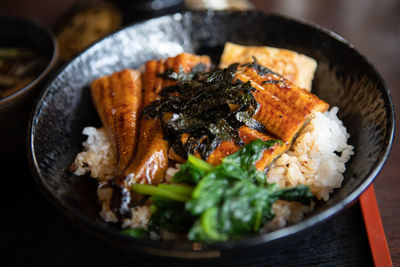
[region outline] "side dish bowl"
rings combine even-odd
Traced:
[[[161,17],[128,27],[96,43],[74,59],[50,82],[40,98],[30,123],[29,136],[29,154],[31,167],[38,185],[53,204],[85,230],[101,238],[126,249],[134,249],[154,254],[178,257],[199,258],[243,254],[257,247],[265,248],[288,242],[300,234],[339,213],[356,201],[358,197],[368,186],[378,174],[387,158],[391,147],[394,131],[394,111],[389,91],[377,70],[345,40],[334,33],[315,25],[272,14],[256,12],[187,12]],[[270,233],[254,235],[244,239],[211,244],[183,241],[159,241],[131,238],[123,235],[118,227],[102,221],[98,214],[100,208],[96,202],[96,180],[83,177],[77,177],[67,171],[85,138],[81,133],[85,126],[100,126],[100,121],[92,104],[89,89],[90,82],[96,78],[126,68],[138,68],[148,60],[172,56],[184,51],[210,55],[216,64],[224,44],[228,41],[244,45],[265,45],[289,49],[305,54],[317,60],[318,66],[313,84],[313,92],[332,106],[339,106],[339,115],[351,136],[348,143],[355,147],[355,153],[347,164],[342,187],[331,194],[330,200],[320,205],[301,222]]]
[[[33,49],[41,56],[43,61],[42,66],[34,68],[37,75],[34,75],[29,83],[23,86],[17,91],[3,98],[0,97],[0,144],[1,148],[0,159],[9,159],[19,154],[23,154],[28,121],[30,112],[32,110],[34,102],[39,92],[43,85],[43,80],[49,73],[56,63],[58,54],[57,41],[53,33],[47,27],[28,20],[17,18],[0,18],[0,47],[3,51],[8,48],[11,49],[19,47]],[[25,70],[28,64],[24,65]]]

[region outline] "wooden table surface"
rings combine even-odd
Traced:
[[[320,25],[337,33],[354,45],[357,50],[367,57],[370,62],[376,67],[383,77],[391,92],[392,99],[397,110],[400,104],[400,1],[396,0],[320,0],[316,1],[310,0],[279,0],[257,1],[253,0],[252,2],[256,8],[266,10],[304,19]],[[390,156],[382,170],[374,182],[377,198],[392,259],[394,266],[400,266],[400,180],[399,164],[400,160],[400,151],[399,128],[397,126],[394,142]]]

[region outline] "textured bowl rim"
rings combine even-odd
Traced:
[[[152,254],[171,257],[194,258],[213,258],[221,256],[221,251],[271,243],[308,230],[312,227],[316,226],[338,214],[354,203],[361,194],[372,182],[381,170],[389,155],[393,142],[395,126],[395,114],[390,92],[382,77],[375,67],[346,40],[339,35],[321,26],[304,20],[270,12],[254,11],[186,11],[155,18],[131,25],[112,34],[95,43],[74,58],[60,70],[47,85],[38,99],[29,122],[28,139],[28,155],[30,167],[36,183],[48,200],[75,223],[84,230],[123,249],[132,249]],[[206,16],[213,16],[234,14],[236,13],[245,13],[256,14],[262,17],[274,17],[298,23],[314,29],[340,42],[357,54],[361,58],[377,77],[379,82],[382,86],[381,89],[386,106],[388,123],[386,135],[384,140],[385,145],[377,160],[363,182],[342,200],[322,212],[293,225],[268,233],[254,235],[238,240],[210,244],[206,243],[183,241],[158,241],[143,239],[135,239],[121,234],[110,227],[105,228],[93,221],[76,210],[71,210],[57,199],[45,186],[44,179],[36,158],[34,144],[36,120],[41,110],[42,100],[49,90],[49,86],[59,74],[63,72],[75,59],[100,42],[131,27],[138,27],[151,21],[178,15],[185,16],[195,14]]]
[[[38,22],[22,18],[12,17],[0,17],[0,22],[4,22],[6,21],[11,23],[18,22],[24,23],[24,25],[32,25],[44,33],[51,43],[53,51],[48,60],[46,60],[46,66],[34,80],[24,87],[10,95],[4,98],[0,99],[0,105],[5,105],[15,100],[19,97],[25,94],[41,82],[44,78],[50,71],[55,65],[57,61],[59,52],[57,39],[51,29],[45,25]]]

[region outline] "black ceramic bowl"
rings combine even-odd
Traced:
[[[18,18],[0,18],[0,47],[26,47],[31,48],[39,52],[44,58],[45,64],[33,81],[20,90],[4,98],[0,99],[0,160],[14,158],[19,153],[23,155],[25,144],[26,134],[29,116],[36,98],[43,85],[43,81],[56,62],[58,54],[57,42],[55,37],[51,31],[46,27],[31,21]]]
[[[189,12],[156,18],[127,28],[100,41],[70,62],[47,87],[38,103],[30,125],[30,162],[37,183],[52,203],[81,227],[101,238],[126,249],[136,249],[155,254],[182,257],[217,257],[225,254],[240,255],[252,251],[257,247],[267,248],[293,240],[299,233],[303,233],[352,204],[374,179],[388,156],[394,134],[394,112],[389,92],[377,70],[348,43],[343,38],[321,27],[275,15],[252,12],[215,12],[193,13]],[[158,241],[134,239],[122,235],[117,227],[103,222],[98,215],[99,207],[96,202],[96,182],[92,179],[72,175],[66,170],[80,150],[84,137],[81,133],[85,125],[99,126],[100,122],[92,104],[88,88],[91,81],[98,77],[125,68],[138,68],[148,60],[172,56],[183,51],[210,54],[217,64],[223,45],[227,40],[244,45],[266,45],[290,49],[314,58],[319,62],[312,91],[331,104],[340,108],[339,116],[343,121],[351,135],[349,142],[355,147],[355,154],[347,165],[343,186],[332,194],[330,200],[319,207],[301,222],[271,233],[255,235],[240,240],[211,244],[176,241]]]

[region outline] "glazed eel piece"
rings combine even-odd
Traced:
[[[122,173],[131,161],[136,145],[137,126],[139,114],[141,106],[142,92],[142,78],[140,72],[133,70],[127,69],[108,76],[102,77],[92,82],[91,87],[91,95],[96,109],[101,119],[103,125],[112,143],[116,155],[117,163],[117,175]]]
[[[265,151],[261,158],[256,164],[256,168],[262,171],[278,156],[288,149],[298,133],[313,116],[317,112],[324,112],[329,108],[329,104],[319,98],[315,95],[297,86],[292,82],[287,80],[280,75],[267,69],[261,71],[249,65],[243,65],[236,71],[235,78],[245,82],[250,81],[252,86],[256,89],[253,93],[257,102],[259,103],[259,109],[253,117],[264,125],[267,133],[262,133],[245,126],[239,127],[239,136],[245,145],[246,144],[256,139],[268,140],[273,139],[279,139],[283,141],[283,144],[277,144],[271,148]],[[241,147],[232,141],[224,141],[208,156],[208,162],[214,165],[220,164],[222,158],[237,151]]]
[[[163,180],[168,166],[168,154],[169,144],[164,138],[161,120],[157,118],[149,118],[142,116],[139,123],[139,132],[137,140],[137,147],[134,156],[127,167],[122,174],[115,178],[112,183],[114,190],[111,206],[115,214],[124,215],[130,214],[131,203],[138,199],[133,199],[130,190],[130,184],[135,183],[158,184]],[[201,63],[210,67],[211,61],[208,56],[201,56],[185,53],[183,53],[176,56],[165,59],[155,60],[148,61],[145,65],[145,70],[143,82],[143,87],[142,108],[159,98],[159,93],[164,87],[174,85],[176,81],[164,78],[162,74],[169,70],[176,72],[180,71],[189,72],[196,66]]]

